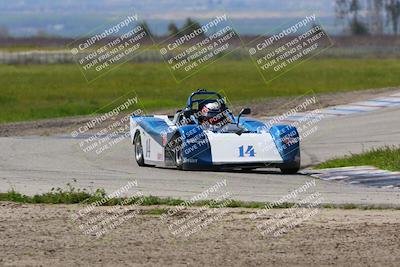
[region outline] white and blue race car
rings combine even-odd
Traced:
[[[289,174],[296,173],[300,167],[300,139],[296,128],[289,125],[276,125],[268,126],[266,122],[242,116],[252,113],[249,108],[242,109],[238,116],[234,116],[227,106],[225,98],[218,93],[200,89],[190,95],[185,108],[176,112],[175,116],[160,115],[142,116],[131,115],[130,120],[130,132],[136,161],[139,166],[177,167],[182,170],[242,169],[249,170],[258,168],[275,167],[280,168],[282,173]]]

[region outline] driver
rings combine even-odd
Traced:
[[[232,123],[232,121],[226,113],[226,111],[218,101],[214,102],[212,102],[207,104],[202,108],[200,112],[203,119],[201,123],[203,124],[207,124],[214,125],[221,124],[223,125],[228,123]]]

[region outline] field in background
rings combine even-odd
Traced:
[[[262,79],[255,66],[250,60],[236,61],[220,61],[206,68],[197,74],[179,84],[174,81],[166,65],[161,63],[125,64],[117,68],[90,84],[86,82],[77,65],[73,64],[57,65],[0,65],[0,104],[1,108],[0,123],[79,115],[90,114],[124,94],[135,89],[146,110],[151,110],[170,107],[183,107],[189,93],[198,88],[205,88],[217,90],[224,90],[231,101],[260,99],[269,97],[301,95],[312,90],[317,93],[356,90],[395,86],[400,85],[400,61],[392,59],[319,59],[306,62],[266,85]]]

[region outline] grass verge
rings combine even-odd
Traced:
[[[315,169],[334,168],[340,167],[359,166],[372,166],[376,167],[380,169],[392,171],[400,171],[400,147],[392,146],[387,146],[380,148],[375,148],[364,152],[360,154],[351,154],[351,155],[339,158],[334,158],[316,166]]]
[[[0,193],[0,201],[8,201],[20,203],[35,204],[89,204],[102,202],[101,206],[130,205],[128,204],[138,203],[139,197],[131,197],[128,202],[126,198],[110,198],[103,202],[107,195],[104,189],[97,189],[94,193],[90,193],[85,190],[76,189],[70,186],[68,190],[63,190],[60,188],[51,190],[51,192],[30,196],[24,195],[13,190],[4,193]],[[268,202],[247,202],[235,200],[231,200],[228,205],[222,207],[227,208],[263,209],[267,205],[276,209],[285,209],[295,207],[296,203],[283,203],[280,205],[268,205]],[[140,199],[141,206],[178,206],[186,202],[185,200],[172,198],[162,198],[154,196],[145,196]],[[330,209],[359,209],[364,210],[389,209],[400,210],[400,207],[387,207],[383,206],[346,204],[340,205],[324,204],[319,207]],[[197,207],[208,206],[211,208],[220,208],[222,203],[211,200],[201,200],[185,206],[192,207]],[[147,210],[142,214],[151,215],[160,215],[168,211],[166,208],[158,208]]]
[[[39,203],[50,204],[89,204],[97,202],[97,203],[101,202],[103,206],[128,205],[139,201],[139,197],[123,198],[107,198],[107,195],[104,189],[97,189],[94,193],[90,193],[85,190],[75,189],[71,187],[67,190],[64,190],[60,188],[54,189],[47,193],[39,194],[32,196],[27,196],[13,190],[4,193],[0,193],[0,201],[11,201],[20,203],[41,204]],[[146,196],[140,197],[142,206],[152,206],[156,205],[177,206],[185,203],[185,200],[172,198],[162,198],[154,196]],[[232,200],[227,207],[234,208],[263,208],[266,203],[258,202],[247,202]],[[197,201],[188,206],[197,207],[204,206],[206,205],[212,207],[217,207],[223,202],[219,203],[211,200],[203,200],[201,201]],[[290,208],[295,204],[289,203],[283,203],[275,208]],[[106,199],[108,201],[100,201]]]

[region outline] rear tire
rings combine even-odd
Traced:
[[[137,133],[135,136],[134,141],[135,147],[134,152],[135,150],[135,159],[136,161],[139,166],[146,166],[146,164],[144,162],[143,145],[142,145],[140,133]]]

